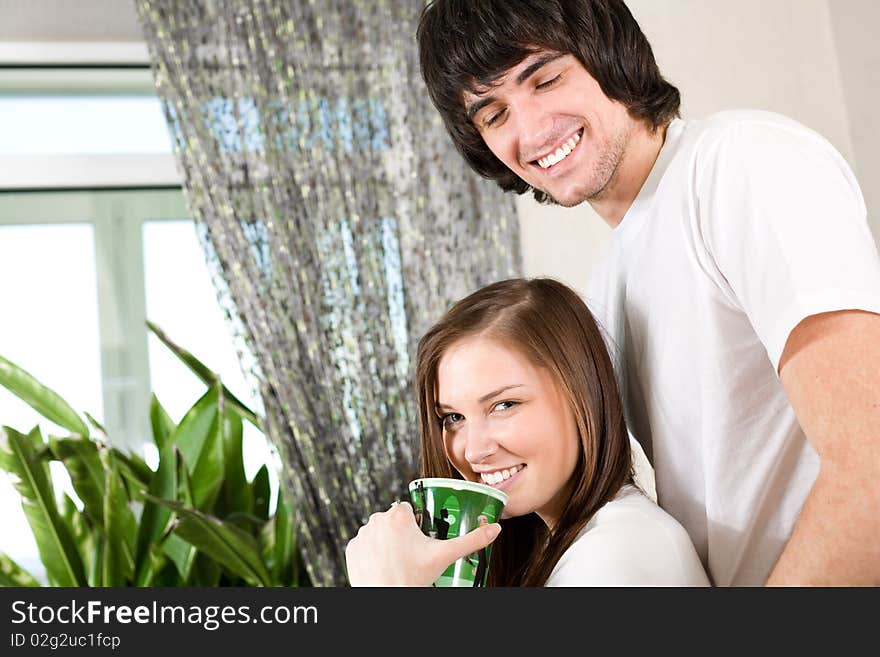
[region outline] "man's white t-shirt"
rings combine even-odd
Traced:
[[[628,485],[621,488],[615,498],[601,507],[584,527],[573,544],[565,551],[548,578],[545,586],[708,586],[709,582],[688,534],[678,522],[658,506],[635,486]]]
[[[607,335],[621,384],[630,431],[641,443],[654,468],[658,503],[686,528],[714,585],[763,585],[780,555],[818,472],[818,457],[799,425],[776,372],[788,335],[802,319],[815,314],[851,308],[880,312],[880,259],[866,220],[866,208],[853,173],[838,152],[820,135],[785,117],[765,112],[737,111],[717,114],[704,121],[674,120],[668,128],[664,146],[639,195],[613,234],[609,253],[592,274],[585,299]]]

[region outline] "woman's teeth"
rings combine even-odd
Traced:
[[[481,473],[480,476],[483,482],[489,485],[495,485],[504,480],[508,479],[522,469],[525,466],[521,464],[505,470],[501,470],[490,473]]]
[[[580,131],[573,136],[553,153],[538,160],[538,163],[541,168],[546,169],[556,164],[564,159],[573,151],[580,140]]]

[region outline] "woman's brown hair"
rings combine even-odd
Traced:
[[[438,365],[449,347],[463,339],[477,335],[496,340],[522,353],[536,365],[549,370],[574,413],[580,441],[578,462],[569,487],[569,501],[551,532],[535,513],[500,521],[504,529],[493,545],[489,586],[543,586],[558,560],[597,510],[616,495],[622,485],[632,482],[631,452],[617,383],[604,339],[589,309],[574,291],[552,278],[529,279],[510,279],[491,284],[458,301],[420,340],[417,357],[416,384],[419,406],[421,445],[421,476],[462,478],[449,462],[444,449],[441,422],[435,411]]]

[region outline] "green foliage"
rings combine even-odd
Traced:
[[[50,586],[309,586],[296,543],[294,515],[281,486],[271,515],[268,471],[264,465],[250,482],[245,475],[242,456],[243,419],[260,428],[256,415],[228,391],[216,374],[148,323],[163,343],[207,385],[207,390],[176,426],[154,394],[150,406],[152,437],[160,457],[155,472],[138,456],[109,445],[104,428],[86,412],[84,421],[66,401],[18,366],[0,356],[0,384],[48,419],[71,433],[67,436],[44,439],[38,427],[26,435],[4,425],[0,431],[0,467],[11,475],[35,539]],[[36,578],[0,552],[0,586],[39,586]],[[69,473],[74,490],[82,503],[82,510],[66,495],[57,499],[49,472],[49,461],[59,461]]]

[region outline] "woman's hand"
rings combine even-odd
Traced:
[[[434,539],[424,535],[417,525],[412,507],[408,502],[395,503],[388,511],[373,514],[346,547],[346,558],[349,581],[352,586],[431,586],[447,567],[459,558],[477,551],[489,545],[499,535],[501,528],[499,524],[483,524],[465,535],[445,540]]]

